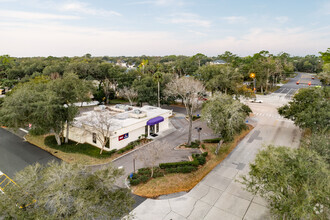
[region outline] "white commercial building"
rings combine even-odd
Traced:
[[[81,143],[87,143],[102,148],[102,144],[105,142],[104,150],[110,151],[110,150],[123,148],[129,143],[143,137],[155,136],[159,133],[169,129],[169,117],[172,116],[172,110],[161,109],[161,108],[150,106],[144,106],[140,108],[124,105],[109,106],[111,107],[101,106],[96,107],[93,111],[84,112],[80,116],[76,117],[72,126],[70,126],[69,133],[69,139]]]

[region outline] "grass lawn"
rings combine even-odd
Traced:
[[[205,150],[208,151],[207,162],[204,166],[200,167],[197,171],[187,174],[176,173],[170,174],[165,175],[167,176],[152,179],[146,183],[137,185],[132,187],[134,194],[145,197],[153,198],[157,197],[161,195],[169,194],[184,191],[189,191],[196,185],[216,166],[227,157],[227,156],[237,145],[254,127],[248,124],[248,129],[243,131],[238,135],[236,135],[233,141],[223,144],[220,150],[218,155],[214,154],[217,144],[205,143]]]
[[[44,143],[49,147],[56,150],[59,150],[66,153],[76,153],[85,155],[96,158],[101,159],[109,158],[115,152],[107,151],[103,151],[101,155],[100,153],[100,149],[86,143],[82,144],[72,141],[69,140],[69,143],[58,146],[54,136],[52,135],[48,135],[50,136],[45,137]]]
[[[38,136],[26,135],[25,137],[27,141],[47,151],[53,155],[61,159],[66,162],[71,163],[77,163],[87,165],[91,165],[107,163],[122,155],[115,153],[111,155],[109,152],[105,151],[100,155],[100,149],[91,145],[87,144],[78,144],[72,141],[67,144],[63,144],[60,146],[57,145],[54,136],[50,136],[44,135]]]
[[[111,105],[118,104],[129,103],[129,101],[125,99],[110,99],[109,104]]]

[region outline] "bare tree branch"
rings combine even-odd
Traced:
[[[126,98],[129,100],[131,107],[133,104],[133,100],[135,100],[138,96],[137,90],[136,92],[133,88],[124,87],[124,88],[119,90],[118,93],[119,91],[119,96],[121,96]]]
[[[203,85],[200,81],[196,80],[191,77],[180,77],[182,78],[177,78],[167,85],[165,92],[169,95],[174,96],[178,96],[182,99],[186,109],[187,114],[189,118],[189,124],[188,145],[192,144],[191,143],[192,129],[192,120],[193,112],[199,108],[203,102],[199,100],[203,97],[203,94],[205,90],[205,89]]]

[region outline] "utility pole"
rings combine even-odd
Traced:
[[[160,83],[158,78],[158,107],[160,107]]]

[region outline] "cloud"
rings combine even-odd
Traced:
[[[144,5],[144,4],[160,6],[172,6],[176,7],[185,5],[185,2],[181,0],[155,0],[151,1],[134,1],[127,4],[130,5]]]
[[[209,28],[211,25],[211,21],[200,18],[198,15],[190,13],[182,13],[178,14],[173,14],[169,20],[170,23],[177,24],[182,24],[190,26],[199,27]]]
[[[330,2],[328,1],[326,2],[324,2],[322,6],[319,11],[321,12],[319,13],[326,15],[330,15]]]
[[[193,35],[202,36],[207,36],[207,34],[203,32],[196,31],[192,30],[188,30],[188,32],[195,34]]]
[[[247,21],[248,20],[244,17],[240,16],[231,16],[227,17],[223,17],[222,19],[227,21],[227,22],[231,24],[238,23],[242,23]]]
[[[92,8],[89,4],[77,1],[73,1],[75,2],[71,2],[65,3],[63,4],[58,7],[59,10],[64,11],[80,13],[91,15],[112,16],[110,15],[121,16],[121,14],[117,12],[109,10],[99,9]]]
[[[227,35],[212,36],[212,40],[207,36],[203,36],[203,33],[193,33],[198,37],[193,37],[191,33],[195,29],[188,29],[186,37],[179,35],[174,32],[156,31],[120,31],[90,27],[80,27],[60,24],[52,22],[42,23],[35,23],[28,21],[17,21],[13,22],[0,20],[0,27],[1,32],[0,39],[0,43],[1,53],[13,56],[78,56],[89,53],[95,56],[101,56],[105,55],[114,56],[118,56],[122,55],[129,56],[146,54],[147,55],[164,55],[177,54],[192,55],[198,53],[202,53],[211,56],[220,54],[227,50],[240,55],[250,55],[263,50],[267,50],[275,54],[284,51],[294,55],[316,54],[320,51],[325,51],[329,46],[330,30],[330,26],[325,26],[321,28],[310,30],[304,27],[290,29],[286,28],[270,29],[272,28],[261,28],[251,29],[239,36]]]
[[[28,20],[75,20],[81,18],[77,16],[65,15],[54,14],[46,13],[26,12],[25,11],[5,10],[0,10],[0,17],[5,18],[15,19]]]
[[[127,56],[131,55],[152,54],[156,55],[161,54],[174,54],[177,48],[181,48],[181,44],[171,33],[154,31],[119,31],[107,30],[90,27],[79,27],[56,24],[40,24],[21,22],[11,23],[0,22],[0,28],[1,32],[0,39],[0,43],[1,53],[8,54],[12,56],[66,56],[79,56],[90,52],[93,56],[114,55],[123,55]]]
[[[328,40],[330,37],[330,27],[325,27],[321,29],[308,30],[302,27],[300,28],[295,28],[291,29],[287,28],[281,29],[260,29],[262,28],[252,29],[247,33],[239,37],[230,36],[211,41],[203,42],[196,47],[202,53],[217,55],[227,50],[242,55],[250,55],[258,52],[262,50],[266,50],[276,54],[284,51],[294,55],[316,54],[328,47]]]
[[[276,20],[280,23],[285,23],[290,19],[286,16],[278,16],[280,17],[275,17]]]

